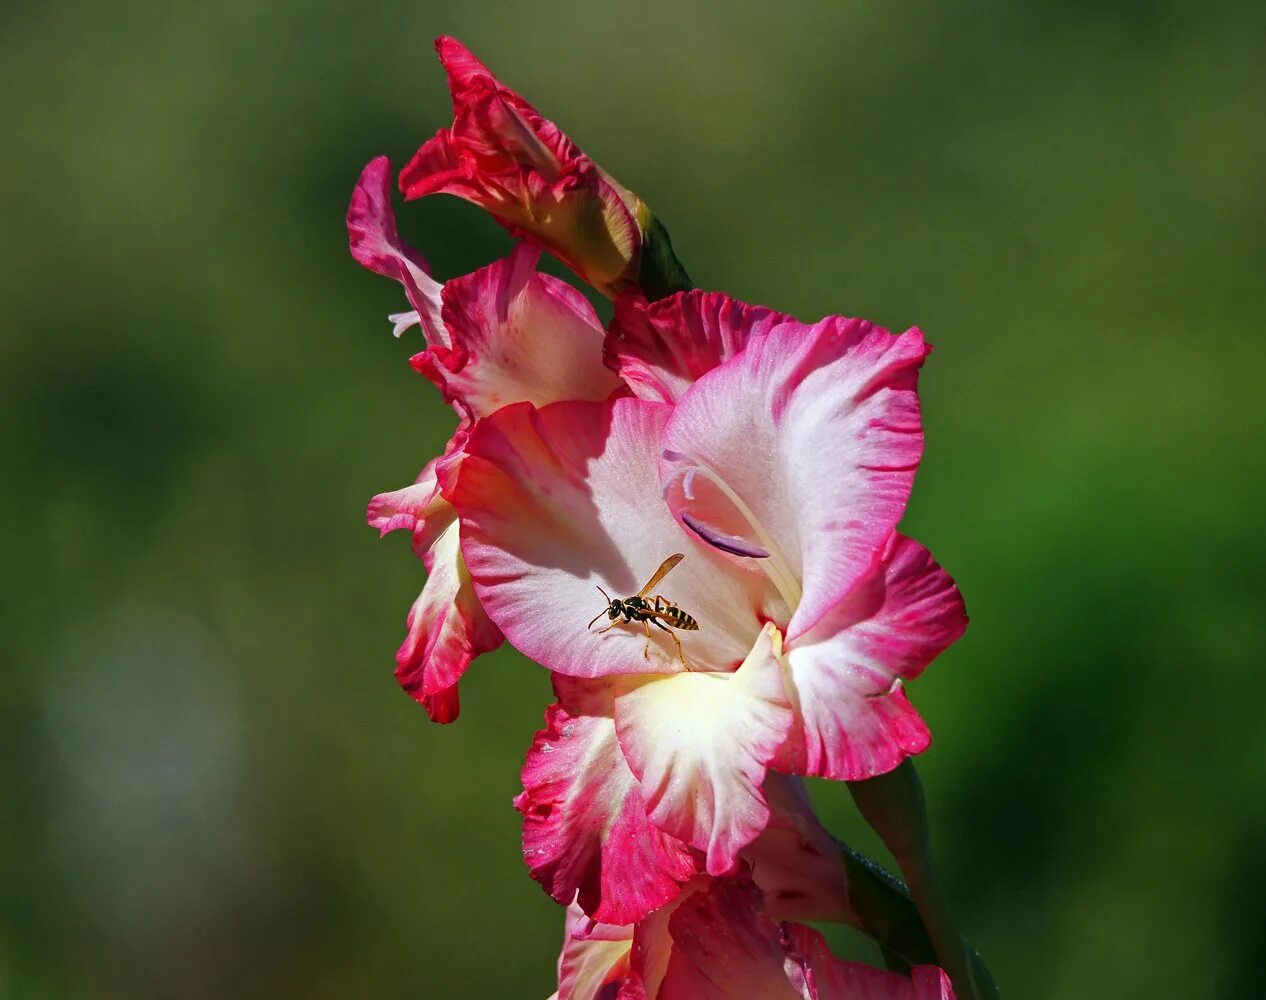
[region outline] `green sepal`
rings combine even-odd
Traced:
[[[691,289],[695,286],[674,252],[668,230],[643,203],[638,209],[638,221],[642,228],[642,244],[638,261],[637,283],[648,300],[653,302],[677,292]]]

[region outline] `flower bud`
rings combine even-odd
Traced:
[[[690,284],[671,252],[666,232],[643,202],[594,163],[556,125],[541,116],[531,104],[505,86],[457,40],[441,36],[435,45],[449,78],[455,122],[423,145],[400,174],[400,187],[408,201],[438,192],[456,195],[484,208],[512,233],[549,251],[609,297],[647,285],[647,293],[654,298]]]

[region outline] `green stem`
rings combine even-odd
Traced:
[[[924,793],[912,761],[907,760],[892,772],[866,781],[849,783],[854,800],[865,819],[880,836],[896,861],[904,877],[937,961],[950,977],[960,1000],[990,1000],[997,997],[996,987],[980,959],[964,940],[954,918],[947,894],[935,869],[928,830]]]
[[[877,942],[884,952],[900,958],[908,965],[935,963],[936,955],[918,912],[902,883],[868,858],[842,842],[836,841],[845,869],[851,918],[857,927]]]
[[[850,912],[834,918],[853,925],[876,941],[890,969],[908,974],[911,965],[939,964],[939,958],[917,907],[903,883],[867,857],[842,842],[836,841],[846,875]],[[979,1000],[999,1000],[999,995],[993,979],[979,953],[964,941]],[[972,995],[960,993],[960,1000],[972,1000]]]

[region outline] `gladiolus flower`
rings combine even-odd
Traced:
[[[447,192],[482,207],[523,242],[505,259],[443,284],[431,276],[424,257],[400,239],[391,205],[391,164],[382,156],[363,170],[346,217],[352,254],[362,265],[401,283],[409,308],[388,317],[398,338],[417,325],[426,344],[409,362],[435,385],[459,417],[453,438],[408,487],[373,497],[366,518],[383,533],[405,529],[428,574],[396,658],[399,682],[440,723],[458,716],[458,683],[472,660],[505,640],[551,671],[555,696],[522,766],[523,857],[534,879],[568,911],[556,1000],[954,1000],[946,972],[925,964],[907,977],[836,959],[806,920],[846,921],[873,935],[891,955],[934,955],[972,995],[993,995],[989,976],[961,939],[932,873],[921,787],[907,758],[925,750],[931,736],[904,688],[963,633],[967,620],[957,587],[920,544],[898,532],[924,445],[916,378],[930,349],[917,328],[896,336],[866,321],[830,316],[815,324],[692,287],[655,215],[453,38],[436,40],[452,96],[454,122],[420,147],[398,179],[406,200]],[[821,828],[808,802],[803,775],[850,781],[855,802],[895,856],[911,889],[907,896]],[[585,297],[536,267],[545,249],[616,303],[608,333]]]
[[[635,279],[643,233],[651,215],[639,199],[604,172],[551,122],[542,117],[532,105],[505,86],[457,40],[441,36],[435,45],[448,76],[454,111],[454,123],[423,145],[401,173],[400,184],[407,200],[441,192],[457,196],[484,208],[514,234],[554,253],[585,280],[612,296]]]
[[[922,449],[915,375],[928,351],[917,329],[897,337],[866,322],[832,317],[812,326],[737,305],[708,314],[723,329],[692,384],[654,379],[702,351],[688,324],[660,331],[660,352],[642,351],[633,390],[650,398],[503,408],[472,431],[451,498],[460,513],[463,549],[478,596],[513,645],[560,675],[599,680],[577,705],[574,690],[558,689],[568,717],[606,718],[652,824],[703,854],[705,872],[725,876],[770,818],[761,787],[768,769],[854,781],[882,773],[928,746],[928,731],[901,688],[962,633],[966,620],[957,588],[920,545],[896,533]],[[603,633],[583,627],[605,603],[598,590],[617,597],[635,594],[667,554],[686,554],[657,590],[697,619],[700,630],[679,633],[684,664],[668,631],[622,624]],[[686,310],[717,302],[691,292]],[[609,357],[628,353],[609,342]]]
[[[363,266],[401,282],[413,312],[393,316],[397,337],[412,325],[420,326],[427,345],[410,363],[434,382],[459,415],[459,428],[442,457],[428,464],[413,485],[374,497],[367,511],[368,522],[383,534],[400,529],[412,532],[414,553],[426,564],[427,582],[408,615],[408,636],[397,653],[397,677],[403,687],[439,722],[452,721],[458,714],[457,682],[475,657],[498,646],[503,638],[476,598],[459,545],[459,526],[448,496],[471,427],[507,403],[545,404],[557,400],[605,400],[622,382],[602,362],[603,327],[584,296],[559,279],[536,272],[539,251],[521,244],[508,258],[442,285],[428,275],[422,256],[400,241],[391,205],[390,162],[383,156],[367,164],[354,190],[347,221],[352,254]]]

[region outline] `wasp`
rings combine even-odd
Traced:
[[[659,595],[647,600],[646,596],[684,557],[684,553],[676,553],[666,558],[642,588],[633,596],[613,599],[601,586],[597,588],[608,601],[608,606],[590,621],[589,628],[605,614],[612,623],[598,631],[603,634],[623,623],[641,623],[645,629],[646,641],[643,652],[644,659],[649,657],[652,624],[668,633],[676,645],[677,654],[683,665],[687,666],[680,642],[672,630],[694,631],[699,629],[698,622],[674,603]]]

